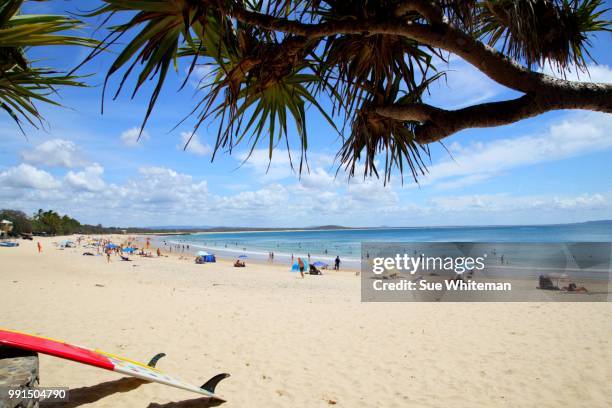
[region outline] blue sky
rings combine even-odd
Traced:
[[[48,122],[45,132],[26,127],[27,139],[6,115],[0,116],[0,207],[22,209],[30,214],[39,208],[54,209],[88,223],[129,226],[174,225],[292,226],[335,224],[351,226],[395,226],[563,223],[612,218],[612,178],[610,174],[612,155],[612,115],[581,111],[557,111],[499,128],[465,130],[444,140],[453,157],[439,144],[433,145],[430,172],[417,186],[408,176],[402,184],[398,176],[385,188],[381,180],[358,177],[350,181],[342,171],[335,177],[337,166],[334,157],[340,146],[338,138],[315,110],[310,108],[308,118],[310,174],[291,174],[285,149],[276,150],[268,172],[267,146],[263,145],[246,164],[242,164],[247,145],[238,146],[231,155],[222,152],[211,164],[211,151],[217,127],[202,125],[187,151],[182,150],[184,138],[190,134],[193,120],[171,131],[201,97],[194,84],[177,93],[185,68],[171,74],[141,141],[134,140],[145,111],[151,85],[147,84],[134,100],[129,99],[129,88],[115,101],[106,99],[104,115],[100,115],[101,83],[114,55],[106,54],[89,64],[81,72],[93,75],[87,79],[90,89],[61,89],[61,101],[66,108],[39,106]],[[517,94],[496,84],[461,60],[453,57],[449,65],[439,67],[448,70],[448,80],[432,87],[429,103],[449,108],[512,97]],[[609,33],[593,36],[591,52],[598,64],[590,63],[591,80],[612,83],[612,37]],[[73,68],[87,53],[83,50],[70,47],[33,49],[29,55],[44,64],[65,69]],[[77,10],[77,1],[52,1],[45,3],[27,3],[26,13],[60,13]],[[297,139],[292,131],[295,148]]]

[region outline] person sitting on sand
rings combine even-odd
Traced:
[[[566,287],[564,287],[560,290],[570,292],[584,293],[588,292],[586,288],[584,287],[576,287],[578,286],[574,283],[572,282]]]
[[[311,264],[309,266],[309,271],[310,275],[322,275],[322,272],[315,266]]]
[[[559,290],[559,288],[558,287],[553,285],[552,279],[547,275],[540,275],[539,278],[539,285],[536,289],[547,290]]]
[[[122,261],[132,261],[128,258],[130,257],[128,257],[121,255],[120,256]]]
[[[457,273],[454,278],[451,279],[451,282],[458,281],[464,281],[463,274],[459,274]]]
[[[299,270],[302,278],[304,278],[304,271],[305,267],[304,263],[300,257],[298,257],[297,260]]]
[[[246,266],[245,262],[238,260],[236,260],[234,264],[234,267],[244,267]]]

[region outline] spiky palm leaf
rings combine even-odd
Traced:
[[[501,51],[513,58],[527,62],[528,67],[536,63],[542,66],[548,61],[558,69],[564,71],[573,65],[583,70],[586,66],[587,47],[589,43],[588,34],[594,31],[609,31],[610,22],[601,18],[608,10],[600,7],[604,4],[602,0],[486,0],[481,5],[478,18],[479,22],[479,35],[487,39],[490,45],[500,45]]]
[[[229,150],[245,139],[249,141],[251,150],[266,139],[271,157],[273,148],[284,140],[288,145],[287,130],[290,122],[295,122],[303,159],[307,144],[305,110],[307,105],[313,105],[332,123],[330,116],[342,111],[350,131],[338,156],[340,163],[352,176],[361,162],[367,174],[378,175],[377,159],[386,155],[384,178],[387,182],[394,167],[402,173],[407,167],[415,178],[425,171],[424,156],[429,154],[415,142],[415,131],[419,123],[388,119],[375,113],[377,106],[418,102],[431,83],[442,76],[433,66],[434,56],[443,57],[437,49],[395,35],[333,35],[313,40],[296,35],[268,30],[240,22],[230,16],[237,8],[260,12],[270,16],[315,23],[357,20],[385,21],[394,19],[399,24],[431,24],[434,30],[443,28],[416,12],[409,11],[399,23],[394,13],[401,0],[103,0],[105,5],[93,14],[109,16],[126,11],[130,12],[129,22],[112,27],[107,43],[92,55],[115,43],[128,32],[137,33],[124,47],[110,68],[107,79],[124,69],[115,97],[133,72],[139,70],[134,95],[146,79],[157,80],[142,125],[146,125],[171,65],[178,66],[178,58],[189,58],[190,66],[185,83],[197,65],[211,66],[211,73],[199,83],[203,96],[191,113],[197,117],[195,129],[208,119],[219,124],[215,153],[221,148]],[[488,42],[510,56],[530,63],[551,61],[565,68],[572,62],[583,66],[587,48],[587,35],[590,31],[607,29],[609,23],[601,20],[601,0],[433,0],[433,5],[441,8],[445,18],[456,28]],[[328,116],[318,102],[320,93],[326,93],[334,108]]]
[[[317,81],[316,76],[302,72],[309,69],[309,64],[296,64],[312,47],[300,38],[278,39],[268,33],[240,24],[236,27],[230,19],[208,9],[200,2],[184,0],[169,1],[157,0],[144,2],[121,0],[105,0],[106,5],[89,15],[108,15],[124,9],[137,12],[127,23],[112,27],[106,46],[114,43],[126,33],[133,30],[139,31],[117,57],[107,73],[107,79],[123,68],[124,72],[114,97],[117,97],[138,63],[142,64],[132,97],[147,79],[158,78],[141,127],[143,129],[153,109],[171,64],[177,65],[177,59],[183,57],[191,58],[189,76],[199,58],[215,66],[214,80],[202,86],[206,93],[193,111],[200,117],[193,131],[209,116],[218,117],[220,122],[215,152],[220,148],[231,149],[250,132],[251,150],[256,146],[264,131],[269,132],[269,156],[282,137],[287,137],[288,122],[292,117],[298,131],[299,142],[304,154],[307,144],[305,113],[306,105],[312,104],[325,114],[307,88]],[[250,108],[255,112],[246,126],[242,124],[241,118]],[[250,9],[258,10],[263,6],[262,2],[249,4]],[[90,57],[94,57],[99,50],[95,50]],[[299,163],[301,169],[305,153]]]
[[[24,70],[16,65],[13,69],[0,73],[0,108],[9,114],[24,134],[25,132],[22,125],[24,120],[34,127],[38,127],[42,120],[42,116],[36,107],[36,102],[41,102],[56,106],[62,106],[57,102],[50,98],[50,94],[54,93],[57,86],[85,86],[74,76],[70,76],[44,68],[28,68]]]
[[[66,31],[78,28],[81,23],[75,19],[52,15],[23,15],[17,14],[24,0],[6,0],[0,6],[0,107],[9,114],[23,132],[22,124],[24,120],[35,127],[42,122],[42,118],[36,107],[35,102],[42,102],[54,105],[60,105],[50,98],[50,94],[54,93],[57,86],[85,86],[74,76],[66,75],[50,68],[33,68],[24,51],[30,47],[49,45],[67,45],[90,46],[96,44],[93,40],[72,36],[58,34]]]
[[[250,147],[247,160],[260,142],[267,142],[269,160],[271,160],[274,148],[284,141],[289,155],[290,165],[293,169],[288,128],[289,124],[288,119],[292,118],[297,132],[301,152],[298,171],[300,174],[307,161],[306,153],[308,145],[306,114],[306,108],[309,103],[313,106],[335,127],[333,121],[316,99],[309,88],[321,80],[315,75],[296,72],[269,83],[263,89],[258,81],[252,81],[242,87],[234,98],[229,90],[225,93],[226,97],[210,110],[210,114],[214,114],[221,122],[215,148],[215,154],[220,147],[230,151],[248,136]],[[218,83],[221,88],[228,85],[220,74]],[[208,115],[209,111],[203,110],[200,115],[200,123]],[[246,116],[250,118],[243,121]]]
[[[350,113],[372,85],[384,82],[392,83],[399,77],[410,93],[419,87],[420,78],[427,76],[428,70],[435,70],[432,64],[433,54],[442,57],[434,48],[421,45],[414,41],[396,35],[338,35],[328,37],[321,52],[313,57],[319,62],[317,70],[323,81],[337,91],[341,98],[334,101],[343,105],[336,108],[343,108]],[[327,7],[317,11],[322,22],[333,22],[342,19],[365,19],[375,17],[380,19],[393,18],[393,11],[400,1],[396,0],[373,1],[369,0],[327,0]]]
[[[401,90],[402,81],[400,77],[396,77],[394,81],[390,83],[380,82],[376,88],[371,90],[368,97],[354,117],[350,135],[345,141],[338,155],[339,160],[343,165],[349,176],[354,176],[358,165],[362,164],[364,168],[364,175],[380,177],[376,162],[379,158],[380,154],[384,155],[383,179],[386,184],[390,180],[392,171],[396,167],[403,176],[406,166],[415,181],[422,175],[426,173],[426,164],[424,160],[429,154],[428,150],[416,142],[414,132],[419,123],[408,121],[401,121],[378,115],[373,109],[379,106],[386,106],[394,104],[399,106],[422,102],[422,97],[428,86],[445,74],[438,73],[423,80],[416,90],[409,92]]]
[[[126,23],[110,27],[110,33],[102,44],[89,55],[84,62],[86,62],[117,42],[127,33],[133,30],[139,30],[132,40],[126,45],[108,70],[104,85],[105,91],[109,78],[127,65],[114,97],[118,97],[131,73],[138,64],[143,65],[131,96],[136,94],[145,81],[157,77],[157,82],[152,93],[141,127],[142,132],[153,110],[171,65],[176,69],[179,48],[186,43],[191,50],[195,61],[199,54],[203,42],[196,36],[203,31],[208,17],[208,9],[203,3],[189,0],[155,0],[143,1],[121,0],[104,0],[104,5],[87,16],[104,16],[108,19],[117,12],[122,11],[137,12]]]

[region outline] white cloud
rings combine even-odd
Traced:
[[[558,78],[582,82],[591,82],[612,83],[612,67],[606,65],[587,64],[587,72],[584,72],[578,69],[574,66],[566,73],[565,77],[557,71],[552,69],[548,65],[541,71],[544,73]]]
[[[67,185],[76,190],[95,192],[95,191],[99,191],[105,188],[106,184],[102,177],[104,171],[103,167],[96,163],[87,167],[82,172],[77,172],[69,171],[64,178]]]
[[[437,58],[434,63],[439,71],[445,71],[445,76],[436,81],[430,88],[431,95],[426,93],[424,96],[424,101],[438,107],[448,109],[455,109],[480,103],[493,99],[497,96],[504,92],[509,92],[508,89],[496,83],[474,67],[460,58],[452,56],[449,60],[447,64]]]
[[[75,144],[71,141],[60,139],[53,139],[43,142],[30,150],[22,151],[21,156],[23,161],[34,165],[54,167],[62,167],[69,168],[83,166],[86,162]]]
[[[384,185],[382,180],[374,178],[367,178],[357,177],[349,181],[348,192],[349,196],[353,200],[365,202],[388,203],[395,203],[399,202],[399,199],[391,184]]]
[[[121,133],[120,138],[123,143],[127,146],[134,147],[141,146],[142,142],[149,139],[149,134],[145,129],[141,135],[139,127],[133,127]],[[138,138],[140,134],[140,139]]]
[[[253,149],[252,155],[248,156],[248,152],[242,152],[236,155],[235,157],[242,167],[252,170],[261,182],[274,182],[291,177],[294,179],[298,177],[301,154],[299,150],[290,150],[291,160],[286,149],[280,148],[274,149],[272,159],[269,158],[269,151],[267,148]],[[309,187],[318,182],[333,183],[335,177],[328,172],[334,161],[334,156],[324,153],[310,151],[307,156],[308,163],[304,162],[301,175],[302,183],[303,187]],[[293,165],[293,170],[291,167],[291,162]]]
[[[254,149],[250,157],[247,152],[241,153],[236,156],[242,166],[253,170],[256,175],[260,176],[262,180],[269,182],[276,181],[289,177],[295,174],[291,169],[289,155],[285,150],[278,149],[274,150],[272,158],[270,161],[268,149]],[[300,153],[295,151],[291,151],[291,156],[296,172],[299,168]]]
[[[201,142],[198,135],[187,132],[181,132],[181,143],[177,147],[177,148],[200,156],[204,156],[208,155],[212,152],[212,148],[210,145]]]
[[[200,64],[195,66],[192,72],[190,77],[189,82],[191,86],[197,89],[202,85],[206,84],[211,79],[210,76],[214,71],[214,67],[210,65],[204,65]],[[187,74],[189,71],[189,67],[185,67],[185,73]]]
[[[300,179],[300,183],[303,188],[310,189],[320,191],[328,190],[335,187],[337,184],[335,177],[322,168],[318,167],[302,175]]]
[[[49,173],[43,170],[40,170],[28,164],[23,163],[17,166],[12,167],[0,173],[0,184],[20,189],[26,189],[28,188],[42,190],[54,189],[60,186],[60,183]]]
[[[552,199],[551,207],[566,210],[595,209],[604,207],[610,203],[608,199],[601,194],[585,194],[575,197],[556,197]]]
[[[528,211],[549,212],[559,210],[594,210],[608,207],[612,204],[609,199],[602,194],[597,193],[593,194],[582,194],[575,196],[516,196],[507,194],[451,196],[431,198],[428,203],[435,211],[446,212],[470,212],[480,214],[494,212],[503,212],[507,214],[514,211]],[[531,223],[537,223],[538,219],[534,219]]]
[[[453,158],[445,159],[429,167],[429,174],[420,180],[421,186],[437,182],[436,188],[455,188],[477,183],[492,177],[502,172],[513,168],[564,159],[611,148],[612,140],[609,130],[612,126],[612,116],[603,114],[590,113],[574,115],[564,121],[551,125],[548,130],[539,134],[475,143],[465,146],[455,143],[451,147]]]
[[[125,193],[131,195],[131,201],[140,207],[150,205],[152,209],[157,205],[164,207],[172,207],[176,205],[176,210],[188,212],[205,202],[208,194],[208,187],[206,181],[194,181],[193,177],[189,175],[180,173],[168,168],[162,167],[144,167],[139,169],[139,177],[129,180],[124,187]]]
[[[92,165],[79,172],[69,171],[60,183],[50,174],[25,163],[0,172],[0,198],[5,206],[34,212],[38,207],[52,208],[76,217],[84,222],[120,225],[234,225],[301,226],[323,224],[337,224],[359,226],[391,225],[395,226],[418,225],[505,223],[512,222],[556,222],[573,217],[598,219],[612,212],[611,193],[592,193],[522,196],[507,194],[436,196],[423,203],[414,202],[410,197],[401,200],[393,185],[384,187],[380,181],[369,179],[356,179],[346,183],[335,181],[325,170],[318,168],[311,171],[311,178],[287,185],[272,183],[249,189],[243,186],[243,191],[220,194],[210,190],[207,181],[164,167],[141,167],[137,174],[119,185],[103,180],[104,170],[99,164]]]

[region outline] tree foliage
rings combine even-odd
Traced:
[[[84,234],[122,234],[124,231],[128,233],[164,233],[185,232],[184,230],[176,229],[131,228],[121,227],[105,227],[100,224],[96,225],[83,224],[68,215],[60,215],[56,210],[46,210],[40,209],[30,217],[21,210],[3,209],[0,212],[0,220],[5,219],[13,222],[13,228],[10,234],[16,236],[32,233],[39,235],[61,235]]]
[[[63,16],[45,15],[22,15],[18,13],[25,0],[3,0],[0,4],[0,108],[6,112],[18,125],[23,130],[22,126],[23,120],[37,128],[42,122],[42,117],[36,106],[37,102],[59,105],[51,96],[58,86],[85,86],[77,77],[64,74],[52,68],[40,67],[34,67],[26,54],[26,48],[50,45],[69,45],[92,46],[97,43],[90,39],[58,34],[79,27],[80,22]]]
[[[71,225],[69,217],[63,216],[65,217],[60,216],[57,212],[50,210],[44,211],[40,208],[37,213],[33,217],[33,222],[34,232],[52,235],[56,235],[65,233],[64,230],[70,230]],[[63,225],[65,221],[67,225]],[[72,233],[71,231],[66,233]]]
[[[250,150],[267,143],[270,160],[274,148],[283,144],[290,153],[289,126],[296,126],[302,166],[308,145],[306,107],[310,105],[320,111],[344,140],[337,161],[353,176],[357,170],[379,176],[378,167],[384,166],[382,173],[386,182],[395,168],[416,178],[426,172],[427,143],[438,140],[466,127],[497,126],[554,109],[580,108],[612,112],[611,88],[600,84],[590,87],[556,80],[537,72],[547,63],[564,73],[571,69],[586,69],[590,33],[610,29],[601,0],[435,0],[198,0],[150,1],[107,0],[92,16],[126,15],[127,22],[109,27],[107,40],[90,57],[132,35],[108,70],[107,81],[122,72],[113,97],[118,97],[132,74],[137,77],[132,97],[147,79],[157,80],[142,125],[146,126],[170,67],[182,58],[190,62],[185,84],[198,66],[208,67],[209,75],[200,80],[201,98],[191,113],[196,116],[194,131],[207,120],[218,125],[215,153],[220,149],[231,150],[247,138]],[[446,111],[422,103],[432,83],[445,77],[436,65],[450,53],[458,54],[497,82],[524,93],[526,98],[470,107],[463,111]],[[324,110],[321,100],[326,100],[331,107]]]
[[[586,109],[612,113],[612,85],[574,82],[553,78],[539,72],[547,64],[564,74],[573,69],[585,70],[589,61],[589,36],[594,32],[611,30],[603,0],[148,0],[102,0],[102,6],[87,15],[100,21],[108,33],[82,64],[109,50],[117,52],[105,78],[103,99],[110,85],[115,99],[130,85],[133,98],[148,80],[154,83],[142,124],[144,130],[171,70],[176,70],[185,86],[196,71],[209,73],[199,80],[200,97],[186,117],[194,120],[193,132],[205,123],[218,125],[213,159],[219,150],[231,152],[241,142],[251,150],[266,145],[271,160],[274,149],[283,145],[289,154],[297,142],[300,152],[299,171],[307,164],[308,132],[308,108],[313,107],[330,123],[330,132],[343,139],[337,161],[351,176],[363,171],[365,175],[382,175],[386,183],[395,169],[416,179],[426,172],[428,145],[466,128],[500,126],[556,109]],[[520,98],[447,110],[423,103],[433,83],[445,79],[441,64],[451,53],[462,58],[496,82],[523,94]],[[185,74],[180,66],[189,66]],[[289,140],[295,132],[297,140]]]
[[[28,216],[24,212],[17,210],[6,209],[2,209],[0,212],[0,220],[7,220],[13,222],[13,228],[11,233],[17,235],[24,233],[32,233],[32,223]]]

